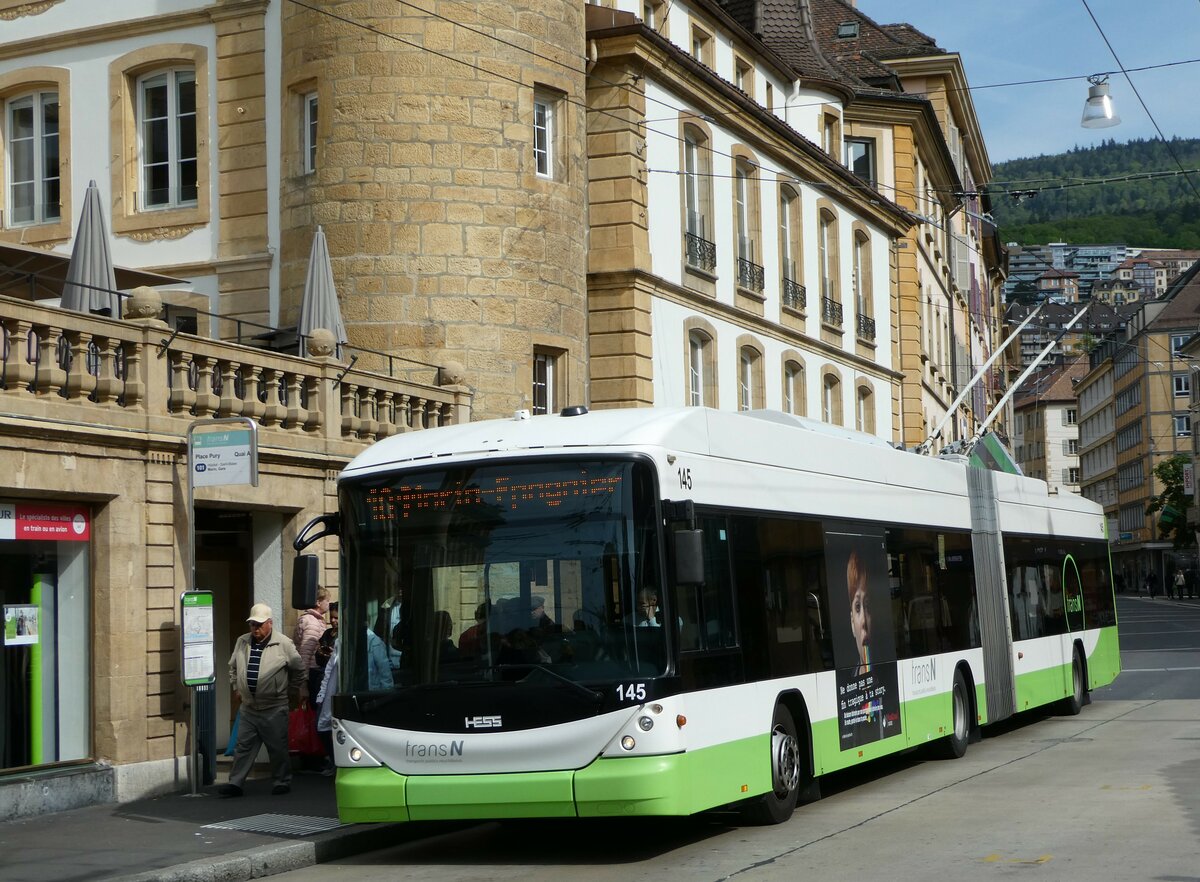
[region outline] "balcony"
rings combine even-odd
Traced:
[[[763,267],[743,258],[738,257],[738,286],[759,293],[763,291],[765,284],[765,272]]]
[[[821,318],[822,322],[828,325],[840,328],[843,324],[843,308],[842,304],[828,297],[822,297],[821,302]]]
[[[685,253],[688,266],[712,273],[716,267],[716,245],[690,232],[685,234]]]
[[[347,348],[355,357],[349,366],[331,357],[295,357],[250,346],[175,332],[156,318],[108,319],[0,296],[0,405],[11,418],[53,423],[68,432],[72,426],[172,438],[182,449],[189,425],[199,418],[251,417],[261,427],[260,444],[340,458],[353,457],[368,443],[401,433],[470,420],[471,395],[465,386],[440,384],[438,366],[413,364],[401,369],[385,354]]]
[[[804,310],[806,307],[806,291],[805,286],[801,285],[789,278],[783,278],[782,295],[783,305],[792,309],[799,310]]]
[[[871,341],[876,340],[876,323],[874,319],[860,314],[857,320],[857,336],[861,339]]]

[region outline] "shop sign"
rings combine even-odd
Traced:
[[[90,537],[90,518],[88,509],[84,506],[41,503],[0,503],[0,540],[81,541],[88,541]]]

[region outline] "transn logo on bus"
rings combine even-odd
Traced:
[[[465,728],[502,728],[502,717],[498,716],[478,716],[465,718]]]

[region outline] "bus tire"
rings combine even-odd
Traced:
[[[1072,673],[1072,691],[1061,703],[1062,713],[1066,715],[1079,715],[1086,699],[1086,691],[1083,662],[1078,648],[1073,650]]]
[[[742,814],[748,822],[760,825],[780,824],[790,819],[798,800],[805,766],[794,720],[789,710],[783,704],[777,704],[774,711],[770,736],[770,768],[772,789],[746,805]]]
[[[965,679],[960,669],[955,669],[951,694],[952,714],[951,733],[936,744],[936,755],[944,759],[959,759],[966,753],[970,735],[970,703]]]

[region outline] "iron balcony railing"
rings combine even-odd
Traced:
[[[800,284],[789,278],[783,278],[783,304],[788,307],[799,310],[805,309],[806,305],[806,291],[805,286]]]
[[[685,244],[686,258],[688,265],[711,273],[716,267],[716,245],[690,232],[685,234]]]
[[[876,323],[874,319],[860,314],[858,317],[858,338],[872,341],[876,339]]]
[[[763,267],[743,258],[738,258],[738,284],[742,287],[757,292],[762,292],[765,286],[765,272]]]
[[[843,308],[842,304],[827,297],[822,297],[822,321],[827,324],[839,327],[843,325]]]

